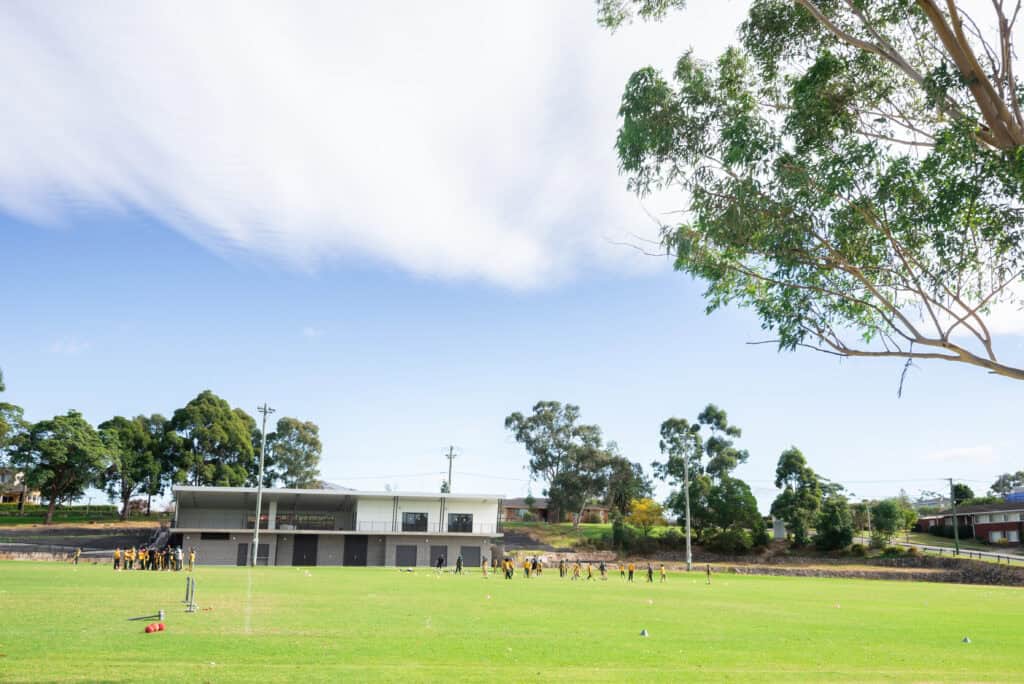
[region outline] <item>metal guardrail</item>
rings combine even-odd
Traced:
[[[917,548],[929,552],[935,552],[940,556],[947,555],[950,557],[965,557],[969,559],[995,559],[997,563],[1002,562],[1009,564],[1013,562],[1024,563],[1024,556],[1001,554],[970,549],[960,549],[959,554],[956,553],[956,549],[948,547],[933,546],[906,542],[891,542],[895,545],[911,548]]]
[[[396,524],[390,521],[359,521],[356,527],[356,531],[365,532],[414,533],[436,533],[459,534],[495,534],[498,526],[494,523],[475,523],[471,530],[451,529],[442,524],[432,523],[417,529],[404,529],[401,523]]]

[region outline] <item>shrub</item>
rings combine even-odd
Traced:
[[[917,556],[921,555],[920,550],[916,547],[910,547],[905,550],[906,555],[911,556]]]
[[[582,523],[595,524],[599,524],[603,522],[602,518],[600,514],[595,512],[590,512],[583,516]]]
[[[850,545],[853,540],[854,528],[852,514],[846,500],[839,496],[830,496],[822,505],[821,510],[818,516],[814,540],[817,547],[823,550],[831,550],[842,549]]]
[[[870,540],[870,548],[875,549],[884,549],[888,544],[890,537],[890,535],[877,531],[872,532]]]
[[[752,531],[752,542],[754,547],[764,547],[771,543],[771,534],[768,527],[763,524],[756,525]]]
[[[851,555],[861,557],[865,557],[867,554],[867,548],[859,543],[855,543],[850,546],[849,551]]]
[[[673,550],[683,548],[685,547],[685,535],[675,528],[669,528],[659,537],[659,542],[662,547],[667,550]]]
[[[750,551],[753,546],[752,534],[747,530],[737,526],[733,526],[725,529],[716,531],[708,535],[707,545],[712,550],[721,553],[745,553]]]
[[[903,556],[907,553],[904,548],[896,546],[886,546],[883,551],[881,555],[884,558],[898,558]]]

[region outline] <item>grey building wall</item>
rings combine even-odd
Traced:
[[[385,565],[387,537],[383,538],[371,535],[368,539],[367,562],[367,566],[380,566]],[[384,541],[377,541],[381,539]]]
[[[177,527],[186,528],[229,529],[244,529],[249,526],[245,523],[248,511],[238,509],[182,508],[178,514]]]
[[[290,533],[283,535],[279,535],[277,539],[277,551],[275,557],[275,565],[292,565],[294,545],[293,544],[293,537]]]
[[[338,535],[320,535],[318,541],[317,565],[325,566],[338,565],[342,565],[344,545],[344,536]]]
[[[397,546],[413,545],[417,547],[417,566],[429,566],[436,562],[436,558],[431,558],[431,547],[446,546],[449,566],[454,566],[455,562],[463,547],[473,547],[480,549],[481,557],[490,560],[491,554],[491,544],[489,538],[466,536],[456,536],[390,535],[385,538],[385,551],[383,565],[392,566],[396,564]],[[370,562],[369,565],[381,564]],[[376,540],[372,537],[371,542]]]

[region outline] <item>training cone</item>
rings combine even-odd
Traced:
[[[648,637],[649,636],[647,631],[648,630],[644,629],[640,632],[640,636],[644,637]]]

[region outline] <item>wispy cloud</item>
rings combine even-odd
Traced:
[[[992,463],[998,460],[994,447],[988,444],[978,446],[950,448],[932,452],[925,455],[923,460],[932,462],[947,463]]]
[[[75,337],[67,337],[53,341],[47,348],[50,353],[62,355],[74,356],[86,351],[90,348],[90,344]]]
[[[142,210],[216,251],[254,250],[308,269],[341,256],[367,258],[430,277],[478,279],[510,287],[532,287],[563,279],[583,268],[647,268],[660,263],[603,239],[651,229],[637,201],[623,187],[613,149],[618,101],[629,72],[650,62],[669,67],[683,50],[681,21],[630,27],[613,37],[595,25],[593,3],[407,3],[400,6],[348,3],[204,2],[76,4],[34,1],[4,3],[0,11],[0,74],[12,96],[0,109],[0,209],[39,222],[60,222],[69,206]],[[686,39],[710,40],[709,55],[731,38],[744,4],[712,2],[717,30]],[[684,21],[701,22],[700,12],[691,9]]]

